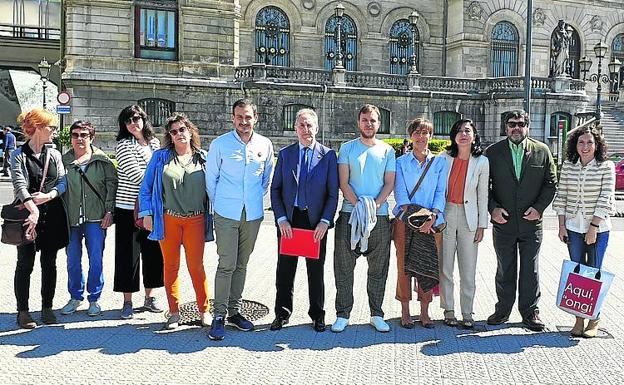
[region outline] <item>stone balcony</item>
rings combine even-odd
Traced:
[[[524,92],[525,81],[524,77],[479,78],[481,79],[412,75],[401,75],[339,70],[329,71],[325,70],[270,66],[261,64],[253,64],[236,67],[234,74],[235,80],[241,82],[269,82],[278,84],[323,86],[338,88],[350,88],[393,91],[433,92],[440,93],[472,95],[484,95],[501,92],[506,93],[520,93]],[[542,77],[532,77],[531,86],[534,93],[540,94],[551,93],[585,95],[585,82],[577,79],[557,79]]]

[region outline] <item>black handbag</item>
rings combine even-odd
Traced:
[[[34,237],[31,239],[27,236],[26,231],[25,223],[30,213],[18,200],[16,200],[10,204],[2,206],[0,216],[3,220],[1,238],[1,242],[10,245],[20,246],[34,242]]]
[[[4,220],[1,228],[2,232],[0,241],[6,244],[18,246],[26,245],[35,241],[37,235],[36,232],[29,234],[27,232],[26,220],[30,214],[29,210],[17,199],[15,199],[11,204],[3,205],[0,213],[0,217]],[[42,191],[47,173],[51,155],[49,151],[46,151],[46,155],[40,188],[39,191]]]

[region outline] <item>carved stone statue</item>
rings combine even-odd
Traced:
[[[557,28],[553,34],[551,41],[551,48],[552,52],[551,57],[551,77],[569,77],[569,50],[572,39],[572,30],[563,20],[559,20]]]

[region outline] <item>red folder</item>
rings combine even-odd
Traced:
[[[314,237],[314,230],[301,229],[297,228],[292,228],[293,238],[287,239],[281,236],[280,245],[280,253],[284,255],[297,256],[301,256],[313,259],[318,259],[320,254],[320,242],[315,242]]]

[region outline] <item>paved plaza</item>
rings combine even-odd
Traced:
[[[296,280],[294,312],[289,325],[277,333],[267,329],[274,316],[272,308],[275,296],[276,239],[271,213],[267,212],[249,267],[244,299],[264,304],[271,311],[257,322],[254,332],[241,332],[228,329],[225,340],[218,342],[208,340],[206,328],[185,325],[172,332],[161,330],[165,320],[163,314],[137,313],[133,320],[120,320],[118,316],[122,301],[121,295],[112,292],[114,232],[109,230],[105,259],[106,286],[101,301],[103,315],[91,318],[86,315],[86,303],[75,315],[59,317],[60,324],[27,331],[17,329],[13,282],[16,254],[15,247],[0,244],[0,384],[358,384],[624,384],[624,286],[620,282],[624,269],[621,259],[624,249],[624,220],[616,218],[604,267],[617,275],[603,310],[600,337],[590,340],[568,336],[574,318],[555,307],[555,300],[562,260],[567,257],[567,251],[557,238],[555,213],[548,211],[545,220],[546,228],[541,256],[540,279],[542,284],[541,315],[547,326],[545,332],[537,333],[524,329],[516,308],[509,323],[495,327],[487,326],[483,320],[493,311],[495,301],[494,280],[496,261],[489,229],[480,247],[475,309],[477,324],[473,331],[444,326],[438,297],[433,301],[431,316],[437,321],[434,330],[419,327],[409,330],[399,327],[400,305],[395,299],[396,263],[392,257],[384,307],[392,328],[389,333],[377,333],[368,324],[369,315],[366,294],[366,260],[359,260],[356,271],[355,303],[350,326],[342,333],[315,333],[307,316],[307,283],[304,264],[300,262]],[[325,272],[327,324],[334,321],[333,234],[330,230]],[[66,288],[66,256],[63,249],[58,256],[58,282],[54,307],[59,310],[69,298]],[[40,270],[37,264],[32,277],[30,306],[36,319],[40,316]],[[211,291],[217,262],[215,243],[209,243],[205,253],[205,262]],[[194,297],[186,268],[181,267],[183,302],[192,302]],[[0,204],[11,200],[10,183],[5,178],[0,183]],[[142,295],[135,294],[135,307],[142,303]],[[162,304],[166,304],[164,290],[158,292]],[[414,301],[411,312],[417,315],[418,305]]]

